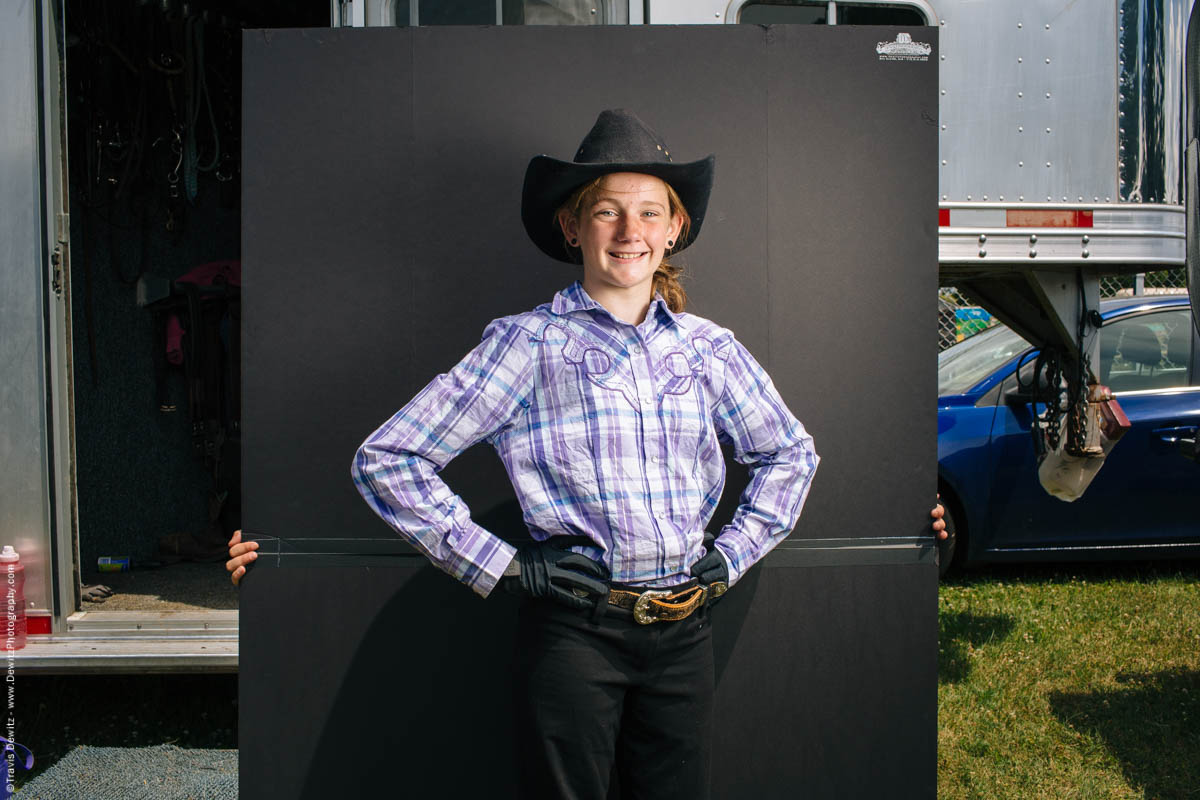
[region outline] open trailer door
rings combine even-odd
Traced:
[[[1186,251],[1188,284],[1192,307],[1192,321],[1200,332],[1200,3],[1191,9],[1186,39],[1185,75],[1186,128],[1185,139],[1185,186],[1187,247]]]
[[[577,275],[538,252],[525,236],[518,211],[522,176],[532,154],[569,154],[603,108],[628,107],[653,124],[683,159],[717,154],[716,183],[700,242],[685,253],[692,309],[729,327],[770,372],[784,398],[814,437],[822,463],[798,528],[712,609],[717,678],[714,798],[933,797],[936,789],[937,572],[928,514],[935,490],[933,314],[936,274],[937,39],[935,29],[748,26],[695,27],[493,28],[476,27],[248,32],[244,41],[244,527],[263,547],[241,593],[240,786],[242,797],[514,796],[517,756],[510,685],[516,602],[498,593],[484,600],[430,566],[371,513],[351,484],[350,463],[361,441],[427,382],[474,346],[488,321],[544,303]],[[441,473],[483,526],[515,543],[529,538],[504,470],[492,452],[477,445]],[[713,531],[730,518],[747,475],[732,461]]]
[[[0,104],[5,122],[0,128],[0,208],[0,350],[0,544],[13,546],[25,568],[24,593],[29,634],[51,634],[52,613],[78,593],[71,550],[54,544],[69,540],[70,518],[55,501],[55,493],[67,485],[68,461],[64,385],[51,378],[63,372],[65,315],[63,289],[66,235],[65,195],[63,181],[60,108],[54,101],[61,96],[61,28],[55,21],[56,3],[4,3],[0,8]],[[29,649],[16,651],[17,664],[24,665]]]

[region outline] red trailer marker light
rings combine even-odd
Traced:
[[[950,210],[939,208],[938,215],[938,226],[950,226]]]

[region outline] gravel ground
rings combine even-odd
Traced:
[[[19,676],[13,684],[15,739],[32,750],[35,761],[32,773],[17,772],[16,786],[20,787],[80,744],[102,747],[138,747],[167,744],[183,748],[238,748],[238,676],[234,674],[210,675]]]
[[[19,797],[30,800],[239,800],[238,751],[225,749],[180,748],[174,745],[157,745],[145,747],[96,747],[79,744],[54,765],[22,786]]]

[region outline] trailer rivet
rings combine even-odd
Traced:
[[[1051,167],[1051,162],[1046,162],[1046,166],[1047,168]]]
[[[1077,202],[1078,202],[1082,203],[1084,199],[1081,195],[1077,198]]]
[[[1032,258],[1036,258],[1037,254],[1037,253],[1036,249],[1031,249],[1029,252],[1029,257]]]
[[[1106,204],[1108,202],[1111,202],[1109,197],[1106,197],[1105,200]]]
[[[986,234],[980,234],[978,238],[980,244],[982,244],[986,243],[987,239],[987,238]]]
[[[1018,98],[1022,98],[1023,96],[1023,92],[1018,92]]]
[[[1083,258],[1087,259],[1090,255],[1090,254],[1089,250],[1085,249],[1083,249],[1081,254]]]
[[[943,201],[947,201],[948,200],[948,196],[947,195],[943,195],[942,198]]]
[[[998,197],[999,201],[1003,201],[1005,196],[1001,195]]]
[[[984,200],[982,201],[986,201],[988,200],[988,196],[987,195],[983,195],[982,199]]]
[[[1090,241],[1090,236],[1086,234],[1082,236],[1082,243],[1085,245],[1089,243]]]
[[[1022,23],[1018,21],[1017,26],[1019,29],[1023,27]]]
[[[987,253],[986,249],[981,248],[978,252],[979,257],[983,258],[984,257],[985,257]]]
[[[1023,126],[1018,126],[1018,133],[1023,132]]]
[[[1045,24],[1045,29],[1048,30],[1050,29],[1050,24]]]
[[[942,161],[942,165],[946,165],[947,164],[947,160],[943,159]]]
[[[1048,56],[1045,60],[1046,65],[1047,64],[1051,63],[1051,60]]]
[[[1047,91],[1045,95],[1048,100],[1051,96],[1051,93]]]
[[[967,202],[972,200],[972,196],[968,194],[966,197]]]
[[[942,130],[946,130],[947,127],[946,124],[942,124],[941,128]]]
[[[945,56],[944,54],[940,56],[940,60],[944,61],[945,60]]]
[[[1067,202],[1068,198],[1065,196],[1062,197],[1062,202]]]
[[[1019,196],[1019,201],[1024,201],[1024,196]]]
[[[946,90],[944,89],[941,90],[941,95],[943,95],[943,97],[946,93]]]
[[[1038,238],[1036,234],[1031,234],[1029,238],[1029,240],[1031,244],[1035,244],[1038,240]]]

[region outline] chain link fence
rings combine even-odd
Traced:
[[[954,287],[940,287],[938,297],[938,347],[940,351],[996,324],[997,320]],[[1102,298],[1187,293],[1186,268],[1177,269],[1135,274],[1105,276],[1100,279],[1100,294]]]

